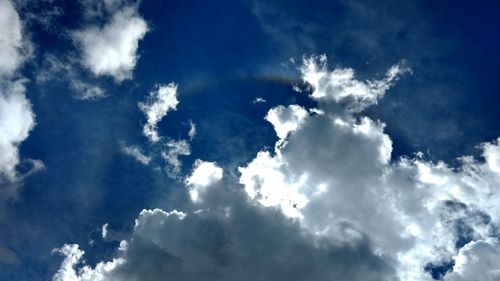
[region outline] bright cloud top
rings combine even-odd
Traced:
[[[400,74],[410,71],[402,63],[391,67],[387,72],[385,77],[381,80],[361,81],[355,79],[354,70],[350,68],[339,68],[329,72],[327,65],[327,58],[325,54],[320,56],[315,56],[304,59],[304,63],[300,69],[304,81],[310,84],[313,89],[311,94],[311,98],[323,102],[333,101],[337,103],[344,102],[349,111],[359,112],[371,105],[376,103],[393,84],[398,79]]]
[[[148,100],[144,102],[139,102],[139,107],[146,116],[147,117],[147,121],[143,128],[143,132],[145,136],[149,138],[150,141],[154,143],[159,141],[160,137],[157,131],[157,124],[166,116],[168,112],[172,110],[176,110],[177,106],[179,102],[177,99],[177,85],[173,83],[169,83],[168,85],[162,85],[158,86],[157,90],[150,92]]]
[[[118,82],[132,78],[132,72],[136,64],[139,57],[137,53],[139,41],[144,37],[148,30],[147,23],[137,14],[137,7],[133,6],[126,6],[113,12],[111,19],[103,26],[91,26],[79,31],[73,33],[72,36],[81,48],[82,52],[82,63],[96,75],[107,75],[111,76]],[[112,7],[115,5],[108,4]]]
[[[0,89],[0,184],[3,177],[12,182],[16,177],[16,166],[20,163],[18,145],[28,137],[29,133],[35,125],[35,117],[32,111],[31,104],[27,99],[24,93],[25,89],[22,81],[9,84],[7,88]]]
[[[209,186],[212,185],[222,179],[223,175],[223,169],[219,167],[213,162],[208,162],[197,160],[195,163],[192,173],[189,177],[186,178],[186,183],[190,188],[189,192],[192,202],[198,202],[200,193]]]
[[[313,59],[307,58],[302,66],[309,69],[302,78],[311,84],[313,93],[321,89],[326,97],[352,100],[334,108],[320,100],[317,109],[309,110],[298,105],[278,106],[269,111],[266,118],[274,126],[279,139],[273,151],[262,150],[246,165],[240,168],[242,189],[229,181],[220,182],[222,171],[215,163],[198,161],[186,182],[192,201],[185,204],[184,211],[143,210],[137,219],[131,238],[121,244],[126,245],[111,262],[100,262],[94,268],[77,266],[84,253],[75,245],[66,245],[59,250],[66,257],[54,280],[162,280],[166,275],[175,280],[344,280],[378,281],[383,280],[419,281],[432,280],[431,271],[447,281],[478,280],[499,280],[500,244],[497,237],[500,220],[500,169],[500,139],[482,145],[484,162],[465,155],[459,168],[453,168],[442,162],[428,162],[420,155],[391,160],[392,142],[384,130],[385,124],[366,117],[353,116],[353,105],[360,110],[368,103],[375,104],[392,85],[398,66],[391,68],[384,79],[366,84],[355,80],[353,74],[343,75],[340,84],[338,74],[345,70],[327,71],[326,58],[320,58],[321,67],[311,67]],[[370,83],[376,83],[376,90],[370,90]],[[320,83],[310,77],[320,77]]]

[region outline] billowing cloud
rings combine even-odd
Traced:
[[[392,158],[392,141],[385,131],[385,123],[358,115],[360,110],[377,102],[392,85],[400,66],[392,67],[384,79],[359,83],[350,71],[339,80],[335,73],[343,73],[344,69],[327,71],[326,59],[307,59],[303,65],[310,70],[302,78],[310,84],[311,98],[318,100],[318,108],[313,110],[296,105],[274,107],[265,117],[274,127],[279,139],[273,151],[262,151],[244,167],[239,168],[241,189],[230,179],[222,180],[222,170],[215,163],[198,161],[186,180],[188,201],[181,210],[142,210],[131,235],[112,262],[99,262],[95,267],[77,265],[83,254],[75,245],[66,245],[60,250],[66,257],[55,280],[162,280],[167,276],[173,280],[388,280],[414,281],[433,280],[432,275],[450,281],[499,279],[497,261],[500,251],[497,228],[500,222],[500,173],[499,169],[500,139],[481,145],[484,161],[464,156],[459,167],[453,168],[443,162],[427,162],[419,152],[412,157]],[[62,271],[74,279],[58,279]]]
[[[11,1],[1,0],[0,3],[0,184],[7,182],[14,182],[19,178],[15,167],[20,163],[19,150],[19,144],[26,139],[35,125],[35,116],[32,110],[31,104],[25,94],[25,86],[26,80],[21,78],[16,78],[18,69],[27,57],[30,44],[28,40],[24,37],[22,25],[19,16],[14,7]],[[33,169],[40,169],[40,163],[33,160]]]
[[[218,167],[215,163],[202,161],[198,159],[195,163],[193,171],[191,175],[186,178],[186,183],[190,188],[189,193],[192,201],[196,202],[200,199],[200,194],[206,190],[208,186],[212,185],[222,179],[223,173],[222,168]]]
[[[199,209],[183,212],[174,210],[169,212],[159,209],[143,210],[135,222],[133,234],[114,260],[110,262],[101,262],[93,268],[81,264],[83,251],[79,250],[77,245],[66,245],[57,251],[65,255],[65,259],[59,271],[54,277],[54,281],[125,280],[149,281],[169,279],[177,280],[349,280],[389,280],[393,273],[389,263],[374,253],[368,240],[362,237],[350,243],[336,243],[325,238],[303,233],[298,224],[288,219],[278,211],[249,203],[240,189],[231,189],[220,185],[218,181],[211,181],[205,187],[208,191],[200,194],[203,198],[196,205]],[[219,171],[214,163],[200,162],[192,176],[197,174],[197,169],[210,170],[208,177],[212,177],[215,170]]]
[[[104,26],[90,26],[71,34],[73,38],[82,51],[82,64],[90,70],[95,76],[104,75],[112,76],[117,82],[132,78],[132,73],[139,57],[137,53],[139,42],[145,35],[148,30],[148,25],[138,13],[136,5],[120,5],[122,1],[105,1],[105,7],[112,16]]]
[[[22,29],[22,24],[18,14],[14,7],[13,3],[9,0],[0,0],[0,76],[9,75],[13,74],[25,60],[30,51],[30,44],[24,37]]]
[[[170,110],[175,110],[179,102],[177,99],[177,85],[173,83],[170,83],[166,85],[161,85],[155,90],[150,92],[148,99],[144,102],[139,102],[139,107],[144,114],[146,115],[147,121],[143,128],[143,132],[146,137],[148,137],[151,142],[157,142],[161,139],[157,131],[157,125],[167,114]]]
[[[393,84],[398,78],[400,74],[407,72],[409,69],[405,67],[403,63],[395,65],[388,70],[385,77],[381,80],[361,81],[355,79],[354,70],[350,68],[339,68],[329,72],[327,65],[327,58],[325,54],[318,56],[314,56],[304,59],[304,63],[300,69],[304,81],[311,85],[312,89],[311,98],[323,103],[331,101],[338,103],[345,103],[344,107],[349,111],[354,112],[359,112],[371,105],[376,103]]]

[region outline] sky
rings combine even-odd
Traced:
[[[490,1],[461,1],[189,0],[0,0],[0,281],[105,281],[278,280],[449,281],[500,280],[500,79],[500,5]]]

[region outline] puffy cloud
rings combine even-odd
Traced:
[[[320,102],[327,102],[344,103],[347,110],[353,112],[359,112],[371,105],[376,103],[393,84],[401,74],[410,70],[405,67],[403,63],[395,65],[388,70],[384,78],[380,80],[364,81],[356,80],[354,76],[354,70],[350,68],[338,68],[330,72],[327,67],[327,58],[325,54],[319,56],[313,56],[304,59],[303,65],[300,69],[304,81],[311,85],[313,89],[311,95],[312,98]]]
[[[53,251],[65,255],[65,258],[61,266],[57,272],[53,277],[53,281],[96,281],[113,280],[105,277],[118,266],[124,262],[122,259],[116,259],[110,262],[102,263],[97,264],[94,269],[89,266],[84,266],[78,269],[76,269],[82,258],[85,252],[79,249],[78,245],[73,244],[71,245],[67,244],[59,249]]]
[[[144,165],[148,165],[152,159],[150,156],[145,155],[140,147],[134,145],[130,146],[128,146],[123,143],[121,143],[121,149],[123,153],[132,157],[137,161],[143,164]]]
[[[213,184],[222,179],[223,173],[222,168],[218,167],[215,163],[202,161],[198,159],[195,161],[194,168],[190,176],[186,177],[186,183],[190,188],[189,194],[193,202],[197,202],[200,198],[200,194],[209,186]]]
[[[14,7],[13,3],[9,0],[0,0],[0,76],[13,74],[24,61],[31,50],[29,42],[24,38],[21,21],[17,12]]]
[[[312,93],[320,89],[326,93],[318,101],[318,109],[309,110],[298,105],[278,106],[269,111],[266,118],[274,127],[279,139],[273,151],[262,151],[246,165],[240,168],[242,188],[237,188],[231,178],[221,181],[222,171],[215,163],[198,161],[186,182],[193,202],[187,202],[182,211],[145,210],[140,213],[131,236],[111,263],[122,262],[98,278],[83,279],[84,265],[76,280],[162,280],[166,275],[175,280],[391,280],[420,281],[433,279],[432,275],[449,280],[497,280],[499,270],[495,263],[500,249],[497,239],[500,220],[499,192],[500,180],[499,163],[500,145],[498,140],[481,145],[484,162],[467,155],[461,158],[462,164],[454,169],[443,162],[428,162],[420,155],[391,159],[392,143],[382,122],[358,115],[358,110],[375,103],[383,96],[399,70],[390,69],[384,79],[369,83],[356,81],[353,74],[344,75],[339,85],[337,74],[345,70],[328,71],[325,64],[315,70],[324,74],[304,73],[304,80],[310,84]],[[104,262],[88,269],[89,276],[102,269]],[[321,82],[308,82],[319,74]],[[67,261],[72,255],[70,251],[65,253]],[[74,261],[69,267],[75,272]],[[374,82],[376,90],[370,88]]]
[[[268,121],[273,125],[277,135],[281,139],[285,139],[289,133],[297,129],[304,119],[308,116],[308,112],[303,108],[297,105],[292,105],[288,107],[280,106],[271,109],[268,113],[265,118]]]
[[[177,85],[173,83],[169,83],[168,85],[162,85],[158,86],[157,90],[151,91],[147,100],[147,101],[139,103],[139,107],[147,117],[147,121],[143,128],[144,135],[149,138],[152,143],[157,142],[161,139],[157,131],[157,125],[167,114],[170,110],[175,110],[179,102],[177,99]]]
[[[17,75],[17,70],[29,55],[30,43],[25,37],[23,33],[23,28],[19,16],[14,7],[11,1],[4,0],[0,0],[0,184],[11,183],[19,179],[16,169],[16,166],[20,163],[19,150],[19,144],[26,139],[35,125],[35,116],[32,110],[31,104],[25,94],[25,86],[26,80],[13,78]],[[41,169],[40,161],[31,160],[32,170]]]
[[[500,259],[500,246],[498,240],[494,239],[488,239],[486,240],[482,240],[470,243],[461,249],[456,259],[456,263],[453,269],[453,272],[446,276],[445,281],[477,281],[481,280],[488,281],[500,280],[500,266],[498,262]]]
[[[87,27],[82,30],[72,33],[72,37],[81,49],[82,53],[82,63],[96,75],[110,75],[118,82],[132,78],[132,72],[136,64],[139,57],[137,53],[139,41],[144,37],[148,30],[147,23],[138,14],[136,5],[128,6],[123,6],[121,1],[104,1],[106,10],[112,14],[111,19],[103,26],[93,26]]]
[[[16,166],[20,163],[18,147],[20,143],[26,139],[35,125],[35,116],[32,111],[31,104],[24,94],[25,89],[22,81],[8,83],[8,86],[1,88],[0,97],[0,179],[6,179],[11,182],[17,177]]]

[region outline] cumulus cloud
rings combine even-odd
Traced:
[[[111,14],[111,19],[103,26],[90,26],[78,31],[72,33],[72,37],[81,49],[82,53],[82,64],[90,70],[95,76],[104,75],[112,76],[117,82],[132,78],[132,73],[139,57],[137,53],[139,42],[145,35],[148,30],[148,25],[138,13],[136,5],[125,5],[120,1],[104,1],[106,10]],[[93,9],[87,9],[88,12]]]
[[[10,181],[15,180],[17,176],[16,167],[20,163],[18,145],[28,137],[35,124],[35,117],[32,111],[31,104],[24,94],[25,88],[22,81],[12,82],[7,87],[2,87],[0,95],[0,175],[0,179],[6,179]]]
[[[23,36],[22,24],[18,14],[14,7],[13,3],[9,0],[1,0],[0,3],[0,76],[8,75],[12,75],[26,59],[31,50],[31,46],[28,40]]]
[[[190,176],[186,177],[186,183],[190,188],[189,193],[192,201],[197,202],[200,197],[200,193],[204,192],[208,186],[212,185],[222,179],[223,173],[222,168],[218,167],[215,163],[202,161],[198,159],[195,161],[194,168]]]
[[[65,245],[62,252],[66,257],[59,272],[71,272],[73,279],[54,279],[61,280],[161,280],[166,276],[178,280],[382,280],[420,281],[438,278],[450,281],[473,280],[497,280],[499,272],[497,264],[500,248],[497,238],[500,219],[500,173],[499,169],[500,139],[480,145],[484,161],[464,155],[458,168],[453,168],[443,162],[429,162],[420,154],[392,160],[392,142],[382,122],[358,115],[360,109],[377,102],[394,81],[398,66],[391,68],[385,78],[368,82],[356,81],[353,73],[342,75],[341,84],[335,73],[342,73],[344,69],[329,71],[322,58],[320,67],[312,67],[307,75],[303,71],[303,79],[310,84],[311,98],[318,100],[318,109],[312,110],[296,105],[274,107],[265,117],[274,127],[279,139],[273,151],[262,150],[246,165],[239,168],[241,189],[229,179],[222,180],[223,170],[214,163],[198,161],[186,181],[189,200],[181,211],[143,210],[137,219],[131,236],[111,263],[100,262],[95,267],[77,266],[82,253],[75,245]],[[318,88],[325,92],[323,96],[313,97]],[[309,67],[309,58],[302,67]],[[102,269],[109,264],[110,271]],[[319,80],[309,78],[322,76]],[[374,82],[376,90],[370,88]]]
[[[177,99],[177,85],[173,83],[170,83],[166,85],[161,85],[155,90],[150,92],[147,100],[138,104],[140,109],[147,116],[147,121],[143,128],[143,132],[145,136],[149,138],[150,141],[154,143],[159,141],[160,137],[157,131],[157,125],[167,114],[170,110],[175,110],[179,102]]]
[[[364,81],[355,80],[354,70],[350,68],[339,68],[329,71],[327,67],[327,58],[325,54],[319,56],[312,56],[304,59],[304,63],[300,68],[304,82],[307,82],[312,88],[311,98],[321,102],[327,102],[344,103],[347,110],[353,112],[359,112],[363,110],[367,107],[376,103],[393,84],[398,79],[399,75],[410,70],[404,66],[404,63],[392,66],[387,72],[384,78],[380,80]]]
[[[382,257],[375,254],[368,240],[361,237],[358,241],[350,243],[337,243],[326,238],[303,233],[296,222],[289,220],[278,211],[271,208],[264,209],[255,204],[249,204],[240,189],[229,189],[214,182],[205,186],[208,190],[200,195],[204,198],[198,202],[196,211],[166,211],[159,209],[143,210],[136,220],[132,236],[114,260],[108,263],[100,262],[93,268],[86,266],[76,267],[83,253],[76,245],[65,245],[59,251],[66,256],[61,268],[53,280],[60,281],[75,280],[139,280],[144,281],[163,280],[166,276],[173,280],[347,280],[390,280],[393,272],[390,266]],[[108,264],[109,271],[102,270]]]
[[[29,40],[24,36],[23,29],[19,16],[14,7],[11,1],[1,0],[0,3],[0,184],[11,183],[20,179],[15,167],[20,163],[19,148],[20,143],[26,139],[35,125],[35,116],[30,102],[25,95],[25,86],[26,80],[19,77],[17,72],[22,63],[26,60],[29,54],[30,46]],[[43,164],[38,160],[32,160],[28,163],[32,164],[31,172],[40,169]]]

